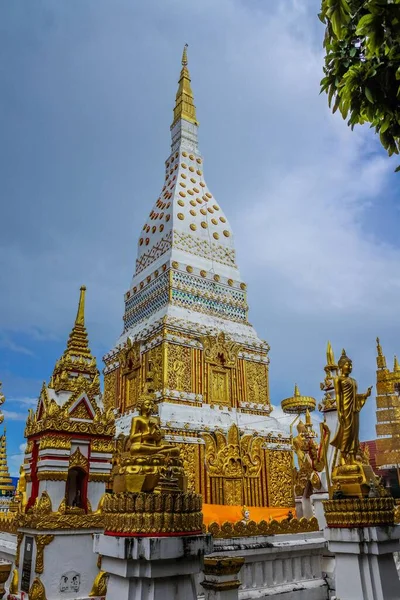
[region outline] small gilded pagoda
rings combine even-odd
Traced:
[[[131,283],[125,295],[124,329],[114,347],[104,358],[104,403],[106,409],[116,409],[119,414],[116,424],[118,433],[128,434],[133,413],[137,414],[138,402],[145,385],[146,374],[151,371],[161,424],[167,440],[179,447],[189,476],[189,489],[202,495],[205,504],[289,507],[294,505],[291,439],[272,415],[269,390],[269,345],[258,336],[249,320],[246,287],[238,268],[232,229],[225,214],[205,181],[203,160],[198,147],[198,122],[188,67],[187,50],[185,46],[171,128],[171,152],[165,163],[165,176],[161,191],[138,237],[136,266]]]
[[[111,473],[115,431],[113,411],[104,411],[96,360],[90,351],[84,317],[85,287],[81,287],[75,322],[68,340],[66,350],[56,364],[49,384],[44,383],[38,399],[36,411],[29,410],[25,432],[27,446],[16,498],[18,504],[16,517],[18,526],[17,549],[10,598],[22,598],[29,594],[29,598],[58,598],[61,591],[64,599],[89,596],[99,572],[96,556],[92,553],[92,535],[103,530],[103,517],[98,510]]]
[[[4,432],[0,439],[0,511],[7,511],[9,507],[9,503],[12,496],[15,490],[15,487],[12,482],[12,478],[10,477],[9,472],[7,461],[6,431],[6,428],[4,428]]]

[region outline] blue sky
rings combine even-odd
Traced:
[[[323,29],[317,17],[319,0],[282,0],[278,3],[255,1],[225,0],[190,3],[180,0],[135,3],[130,0],[56,0],[28,2],[0,2],[0,285],[0,376],[7,399],[5,406],[11,470],[18,472],[26,411],[34,404],[43,380],[48,380],[56,359],[62,354],[75,314],[80,284],[87,285],[87,324],[91,345],[99,361],[121,333],[124,294],[133,274],[138,234],[160,190],[170,141],[169,132],[183,44],[189,43],[189,64],[200,126],[200,146],[204,157],[207,182],[233,225],[240,269],[249,290],[250,320],[271,346],[270,388],[274,404],[292,393],[295,381],[303,393],[320,398],[319,384],[323,376],[326,341],[330,338],[337,353],[344,347],[354,361],[354,373],[363,389],[375,382],[375,338],[379,334],[388,359],[400,351],[398,310],[400,294],[399,177],[393,174],[397,161],[388,159],[368,126],[351,132],[339,116],[330,114],[325,96],[318,96],[323,62],[322,43]],[[362,414],[362,438],[374,437],[375,401],[372,397]]]

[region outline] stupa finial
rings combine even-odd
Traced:
[[[194,103],[194,96],[191,87],[191,83],[189,71],[187,67],[188,63],[187,48],[189,44],[185,44],[182,55],[182,65],[176,98],[173,121],[171,128],[172,129],[177,121],[182,120],[188,121],[196,125],[198,125],[196,114],[196,109]]]

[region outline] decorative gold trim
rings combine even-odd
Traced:
[[[246,560],[242,557],[214,556],[211,557],[207,556],[204,559],[204,566],[203,571],[205,575],[222,576],[237,575]]]
[[[29,600],[47,600],[46,597],[46,593],[44,585],[38,577],[36,577],[33,582],[29,590]]]
[[[382,525],[393,525],[395,521],[395,507],[393,498],[389,497],[381,497],[377,498],[346,498],[334,500],[327,500],[323,502],[325,516],[328,527],[337,528],[341,528],[368,527]]]
[[[202,530],[203,516],[201,510],[202,500],[199,494],[175,492],[169,493],[127,493],[122,493],[106,494],[102,508],[102,514],[107,531],[118,533],[151,533],[158,532],[165,533],[194,532]]]
[[[115,444],[113,440],[95,439],[94,438],[91,442],[91,450],[92,452],[96,452],[113,453],[115,449]]]
[[[235,523],[226,522],[221,525],[214,523],[209,524],[208,528],[203,527],[204,533],[211,533],[214,538],[249,537],[256,536],[267,536],[292,533],[302,533],[315,531],[319,531],[319,525],[316,517],[310,519],[302,518],[298,520],[296,518],[283,520],[279,522],[275,520],[268,522],[264,520],[258,523],[254,521],[250,521],[246,523],[239,521]]]
[[[107,473],[89,473],[89,482],[107,482],[109,481],[111,476],[111,472]]]
[[[89,593],[89,597],[96,597],[100,596],[105,597],[107,593],[108,573],[104,571],[100,571],[95,578],[93,584],[91,592]]]
[[[37,550],[36,556],[35,567],[35,572],[38,574],[42,574],[44,570],[44,548],[51,543],[54,539],[55,535],[45,534],[41,534],[39,535],[35,535],[35,538]]]
[[[37,475],[39,481],[47,480],[52,481],[66,481],[68,477],[68,472],[66,471],[54,471],[48,470],[50,471],[39,471]]]
[[[51,435],[47,435],[42,438],[39,443],[39,450],[50,449],[71,449],[71,438],[64,436]]]

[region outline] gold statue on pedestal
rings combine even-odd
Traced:
[[[359,441],[359,414],[367,399],[371,394],[372,387],[368,388],[367,392],[363,394],[357,394],[357,381],[349,376],[352,371],[352,362],[344,350],[338,362],[339,374],[333,378],[338,416],[338,429],[331,443],[336,449],[333,462],[332,481],[335,489],[340,491],[342,496],[350,496],[367,497],[370,489],[370,482],[376,480],[372,468],[361,459],[361,453]]]
[[[121,444],[122,448],[121,455],[116,461],[117,467],[114,472],[113,492],[150,492],[164,491],[173,492],[186,491],[186,478],[184,474],[179,448],[164,442],[164,435],[161,430],[159,417],[154,415],[156,409],[152,384],[152,373],[149,371],[144,391],[139,398],[137,406],[140,414],[132,419],[130,434]]]

